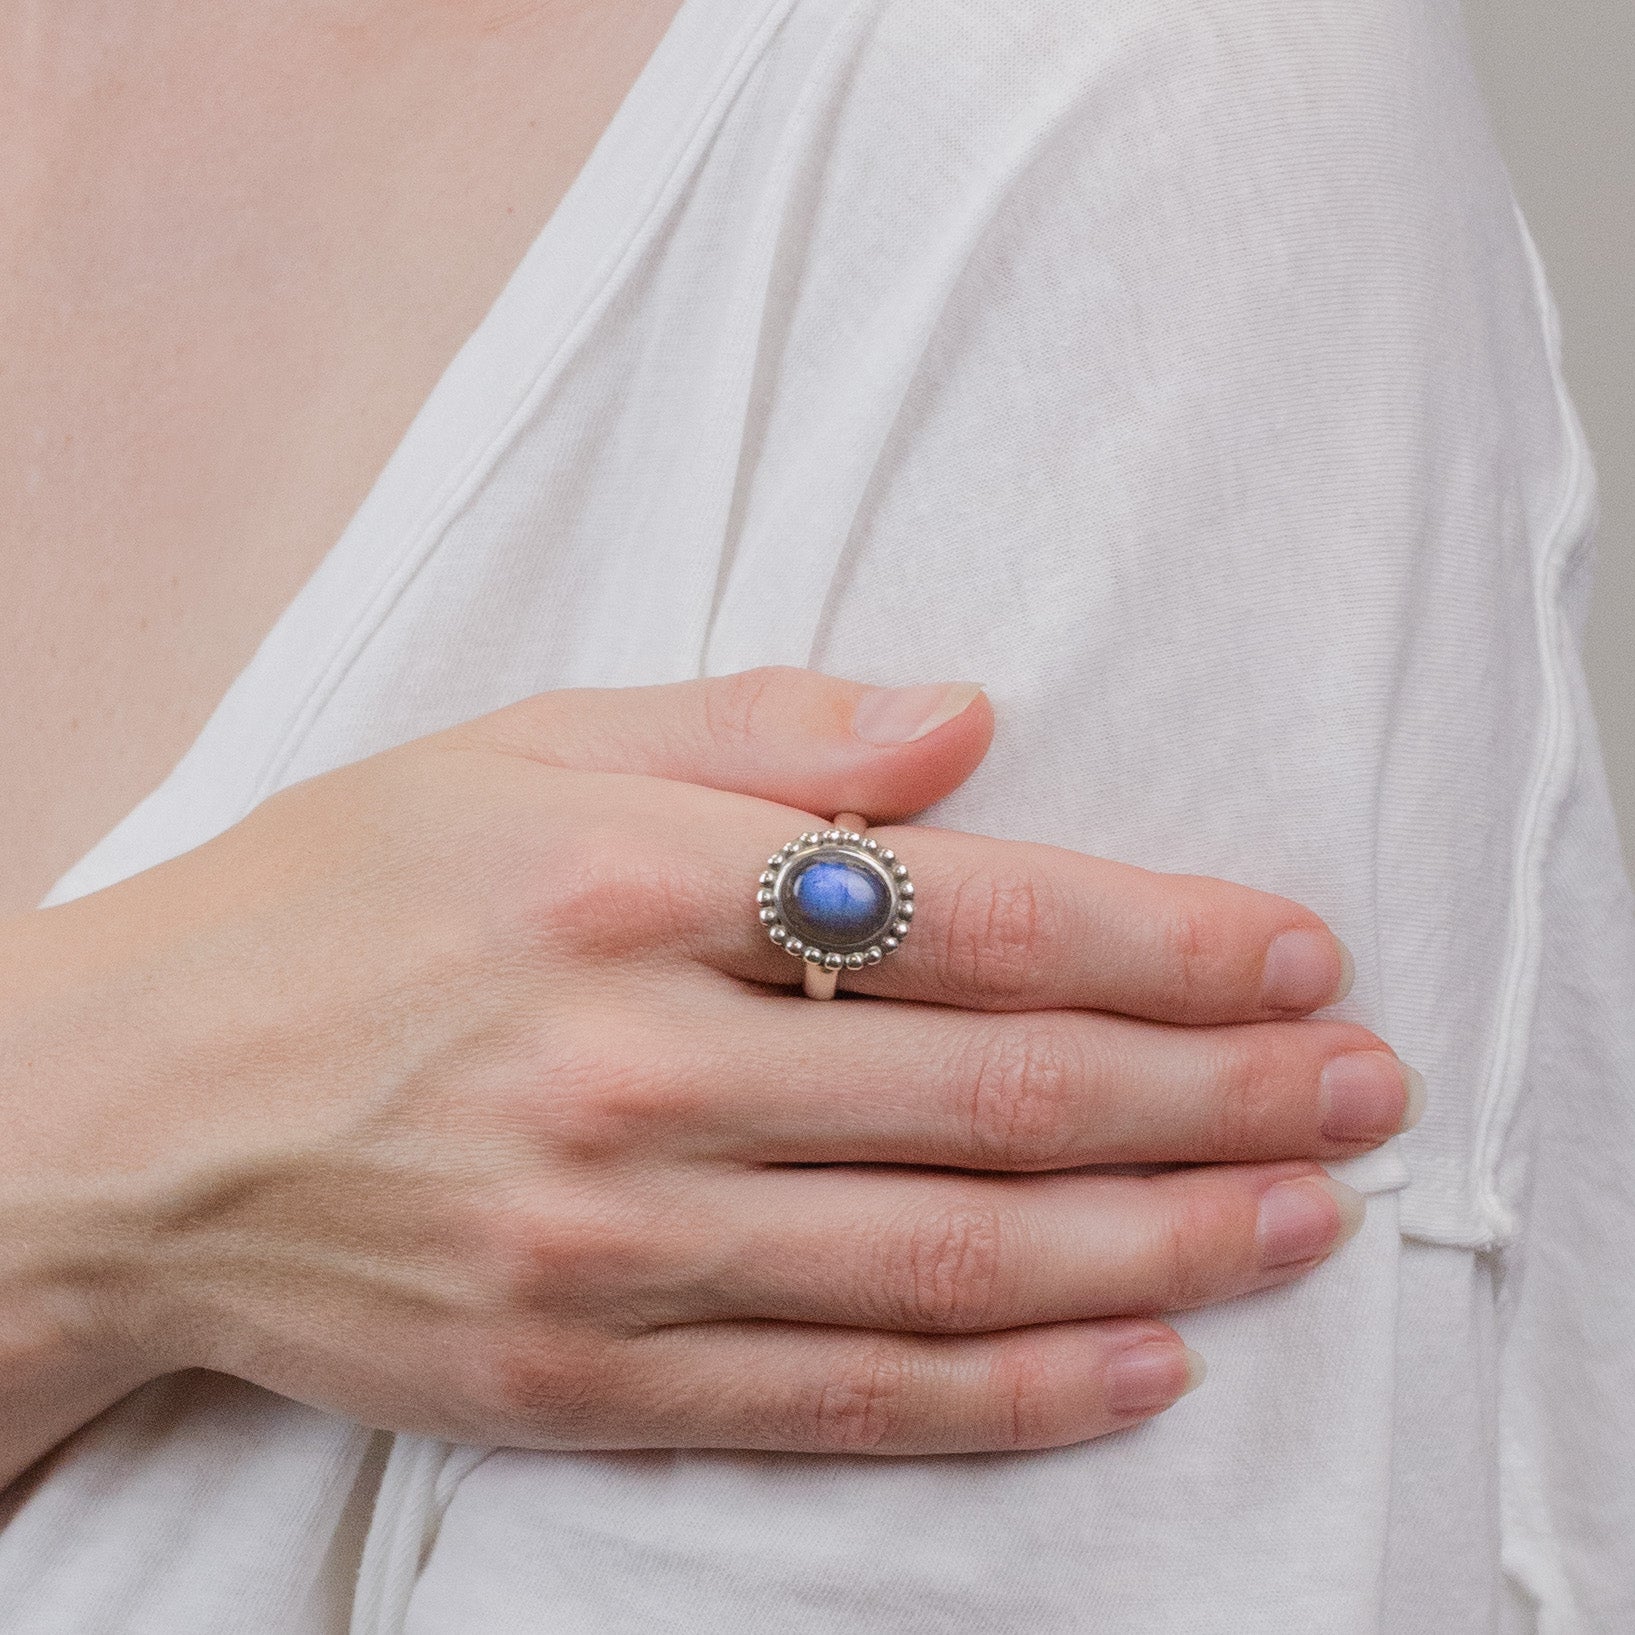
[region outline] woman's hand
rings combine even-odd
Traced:
[[[1192,1358],[1156,1315],[1288,1281],[1318,1263],[1359,1223],[1362,1202],[1314,1163],[1373,1147],[1411,1117],[1408,1074],[1364,1027],[1300,1017],[1343,991],[1344,951],[1307,908],[1216,879],[1158,874],[1053,848],[879,823],[921,809],[971,774],[993,729],[987,701],[927,688],[891,695],[800,671],[771,670],[676,687],[546,694],[284,790],[210,844],[89,898],[9,922],[0,941],[7,996],[0,1022],[0,1400],[14,1429],[13,1468],[140,1380],[191,1366],[221,1370],[370,1423],[473,1442],[560,1448],[695,1446],[914,1453],[1047,1446],[1095,1437],[1160,1411],[1193,1381]],[[784,840],[845,809],[865,811],[914,870],[920,914],[900,953],[846,981],[869,996],[815,1004],[795,994],[802,967],[768,942],[752,907],[757,874]],[[1179,1164],[1163,1174],[1096,1173],[1085,1166]]]

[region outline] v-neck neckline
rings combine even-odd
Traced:
[[[346,527],[279,616],[169,775],[56,881],[40,907],[64,902],[185,851],[236,822],[281,785],[299,746],[352,665],[603,311],[688,177],[733,96],[796,0],[684,0],[568,189],[480,322],[444,370]]]

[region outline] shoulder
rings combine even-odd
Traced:
[[[1327,246],[1338,261],[1392,259],[1402,273],[1481,281],[1495,257],[1522,273],[1512,193],[1478,93],[1456,0],[1006,0],[806,0],[821,21],[807,85],[807,171],[830,206],[823,219],[849,235],[866,216],[933,215],[955,233],[1003,210],[1026,218],[1045,252],[1058,225],[1080,221],[1086,234],[1231,247],[1254,235],[1297,256]]]
[[[1253,237],[1294,257],[1327,249],[1333,266],[1388,254],[1409,278],[1440,261],[1443,275],[1478,281],[1495,256],[1520,269],[1513,198],[1475,82],[1455,0],[952,0],[795,0],[776,48],[778,92],[760,110],[788,161],[779,174],[801,190],[804,244],[816,254],[829,244],[854,265],[861,236],[872,255],[921,269],[932,243],[971,244],[987,222],[1005,214],[1048,256],[1062,224],[1100,242],[1153,240],[1154,254],[1237,249]]]
[[[1344,142],[1362,162],[1457,123],[1468,129],[1484,123],[1455,0],[1006,0],[798,0],[800,50],[811,49],[818,93],[842,109],[844,120],[875,132],[877,163],[960,158],[986,145],[1037,142],[1076,117],[1106,142],[1150,139],[1165,149],[1189,148],[1207,162],[1209,144],[1248,129],[1291,159],[1315,158]]]

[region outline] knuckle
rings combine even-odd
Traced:
[[[1020,1344],[1008,1347],[994,1362],[991,1378],[994,1403],[993,1424],[1005,1448],[1020,1450],[1055,1444],[1064,1434],[1063,1383],[1036,1346]]]
[[[620,1397],[619,1371],[612,1347],[575,1339],[563,1333],[517,1330],[492,1339],[478,1348],[474,1396],[484,1417],[537,1445],[576,1446],[593,1443],[615,1413]],[[475,1440],[492,1440],[492,1429],[485,1425],[486,1434]]]
[[[690,1208],[680,1189],[656,1184],[625,1184],[612,1199],[607,1185],[581,1185],[569,1180],[527,1189],[527,1196],[477,1206],[471,1213],[471,1229],[458,1231],[458,1262],[466,1270],[462,1295],[487,1321],[534,1321],[546,1317],[596,1325],[616,1322],[644,1324],[645,1308],[679,1286],[685,1292],[690,1261],[713,1230],[711,1217]],[[652,1229],[657,1218],[668,1222],[664,1233]]]
[[[907,1360],[875,1348],[820,1383],[800,1411],[807,1439],[822,1452],[865,1452],[878,1449],[901,1437],[906,1424],[911,1375]]]
[[[1210,1115],[1205,1135],[1212,1153],[1225,1157],[1262,1151],[1289,1122],[1291,1084],[1265,1041],[1239,1037],[1218,1043],[1208,1065]]]
[[[714,747],[729,750],[742,750],[765,741],[767,734],[776,724],[771,718],[775,713],[778,696],[788,685],[790,667],[762,666],[712,680],[704,690],[704,718],[707,737]]]
[[[934,1331],[980,1327],[996,1312],[1000,1289],[1003,1229],[996,1210],[963,1204],[915,1223],[894,1252],[894,1264],[888,1266],[884,1281],[897,1318],[910,1329]]]
[[[1086,1062],[1058,1025],[1035,1021],[993,1028],[974,1048],[974,1058],[958,1079],[966,1085],[963,1118],[972,1155],[997,1169],[1049,1168],[1062,1163],[1078,1142],[1077,1112],[1086,1077]]]
[[[599,1211],[560,1204],[551,1208],[526,1207],[497,1211],[477,1240],[475,1273],[488,1285],[488,1304],[503,1317],[527,1316],[545,1310],[560,1314],[578,1310],[607,1311],[629,1286],[640,1282],[650,1270],[641,1233]]]
[[[573,957],[610,960],[628,957],[657,944],[675,941],[686,914],[684,885],[671,865],[649,848],[623,845],[612,832],[556,833],[527,870],[517,900],[530,944]]]
[[[1141,1304],[1138,1311],[1150,1313],[1187,1309],[1206,1304],[1219,1296],[1223,1279],[1222,1258],[1227,1228],[1218,1211],[1203,1200],[1183,1191],[1166,1200],[1156,1230],[1152,1299]]]
[[[558,1156],[591,1164],[657,1145],[701,1116],[699,1087],[684,1070],[679,1057],[648,1032],[585,1019],[573,1025],[558,1017],[538,1062],[526,1117],[532,1131],[546,1140]]]
[[[1223,1000],[1222,979],[1231,944],[1227,917],[1220,907],[1195,894],[1174,905],[1159,924],[1160,954],[1168,981],[1185,1012],[1193,1015],[1218,1011]]]
[[[1035,980],[1037,965],[1058,917],[1055,904],[1039,881],[1024,874],[970,876],[960,881],[953,893],[940,949],[943,981],[950,987],[1014,997],[1024,993]]]

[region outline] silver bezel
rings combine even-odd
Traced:
[[[769,860],[759,879],[757,898],[759,917],[772,942],[792,956],[831,971],[856,970],[877,964],[899,947],[910,930],[914,913],[914,887],[908,871],[892,850],[881,847],[877,840],[857,832],[835,828],[805,833],[788,843]],[[884,932],[853,942],[819,946],[801,939],[784,917],[785,889],[797,871],[789,865],[806,860],[816,853],[836,854],[864,865],[881,880],[889,892],[890,912]]]

